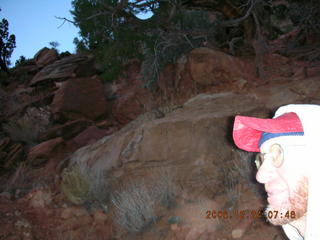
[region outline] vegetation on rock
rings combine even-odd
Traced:
[[[123,65],[130,59],[137,58],[143,61],[141,72],[147,88],[152,88],[159,78],[160,71],[164,65],[174,62],[182,55],[197,47],[206,46],[211,48],[222,49],[232,55],[240,54],[262,56],[268,49],[268,41],[275,39],[281,34],[287,33],[296,27],[299,28],[299,41],[293,40],[294,49],[302,45],[301,39],[309,38],[315,34],[319,37],[319,8],[316,1],[310,1],[306,4],[296,0],[284,1],[251,0],[223,1],[206,1],[190,0],[168,1],[132,1],[92,0],[88,1],[80,0],[74,0],[72,13],[74,17],[74,24],[80,28],[80,39],[74,39],[79,51],[92,51],[102,65],[105,80],[112,81],[119,75]],[[320,56],[316,50],[312,52],[308,51],[307,55],[312,54],[312,59]],[[139,19],[144,15],[151,16],[146,19]],[[293,52],[293,46],[285,51]],[[262,71],[261,66],[258,70]]]
[[[161,168],[160,170],[151,172],[153,177],[146,177],[146,181],[141,178],[131,180],[130,183],[120,186],[119,190],[113,191],[111,195],[111,200],[114,206],[114,219],[116,223],[128,232],[141,232],[148,226],[156,222],[159,218],[159,214],[157,211],[157,207],[161,205],[168,209],[175,206],[175,200],[179,193],[174,177],[173,171],[166,168]]]
[[[91,169],[85,164],[78,163],[64,170],[62,177],[61,189],[69,201],[77,205],[86,205],[91,208],[99,207],[106,211],[107,210],[106,203],[109,195],[108,190],[108,183],[106,178],[104,174],[99,171],[95,171]]]
[[[50,114],[48,110],[44,108],[36,108],[32,107],[27,109],[24,115],[18,118],[13,118],[8,121],[8,123],[3,124],[3,130],[9,135],[11,139],[17,142],[21,142],[25,144],[29,147],[31,147],[39,143],[39,138],[40,134],[44,132],[50,125]]]
[[[0,23],[0,69],[3,71],[8,72],[8,67],[10,64],[10,58],[13,51],[16,46],[15,37],[14,33],[9,35],[8,29],[9,31],[9,23],[7,19],[3,18],[1,22]]]

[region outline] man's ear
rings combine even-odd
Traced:
[[[270,146],[270,151],[269,151],[271,154],[273,158],[272,161],[273,161],[273,165],[278,168],[281,167],[284,161],[284,153],[282,147],[278,144],[274,144]]]

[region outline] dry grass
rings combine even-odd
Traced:
[[[133,232],[137,233],[143,231],[148,226],[155,222],[158,218],[157,211],[156,212],[157,206],[161,205],[167,208],[171,208],[175,206],[175,199],[178,193],[178,188],[175,182],[173,171],[167,168],[162,168],[152,172],[152,177],[141,178],[135,179],[130,181],[130,184],[120,186],[120,190],[113,192],[111,199],[114,206],[114,218],[117,224],[128,232]]]
[[[6,179],[1,179],[2,184],[1,185],[0,192],[3,191],[9,192],[17,195],[17,191],[21,194],[23,194],[28,191],[32,189],[32,185],[31,174],[32,169],[24,162],[21,162],[16,168],[14,173],[11,176]],[[2,177],[6,177],[5,175]]]
[[[50,115],[49,111],[43,108],[29,108],[23,116],[17,119],[11,119],[7,124],[3,124],[3,130],[9,135],[11,139],[17,142],[22,142],[26,143],[30,147],[38,143],[38,139],[40,134],[46,130],[50,124],[49,119]]]
[[[100,169],[96,170],[90,169],[87,171],[88,181],[89,179],[90,189],[88,203],[89,204],[91,208],[98,208],[96,207],[102,208],[105,212],[109,211],[106,204],[109,199],[109,181],[106,177],[103,171]]]
[[[123,228],[129,232],[141,232],[145,228],[156,221],[156,216],[155,212],[154,207],[155,202],[146,186],[143,181],[135,181],[125,187],[124,187],[119,191],[115,191],[112,195],[111,200],[115,207],[114,215],[116,223]]]
[[[175,201],[176,195],[177,197],[179,193],[179,189],[175,182],[176,182],[175,178],[174,177],[175,175],[173,170],[168,168],[160,168],[159,170],[155,171],[153,175],[154,175],[153,179],[149,182],[151,182],[150,191],[152,197],[157,203],[162,205],[167,208],[171,208],[175,206]]]
[[[251,157],[252,157],[250,153],[242,152],[244,151],[235,150],[233,156],[232,160],[222,168],[222,180],[224,189],[224,193],[227,195],[228,201],[226,205],[227,206],[237,207],[237,205],[240,199],[241,193],[239,187],[240,184],[251,184],[252,182],[253,168],[252,170]]]

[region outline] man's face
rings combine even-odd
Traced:
[[[307,210],[308,186],[308,182],[306,177],[306,169],[302,166],[306,159],[303,158],[305,147],[300,145],[285,145],[277,142],[275,138],[266,142],[260,147],[264,160],[257,173],[256,177],[257,181],[265,185],[265,189],[268,195],[267,201],[269,202],[265,212],[267,217],[271,210],[273,214],[272,218],[268,217],[267,218],[273,225],[282,225],[295,220],[303,216]],[[289,210],[289,216],[293,216],[295,218],[288,218],[288,214],[286,214]],[[278,211],[276,218],[274,211]],[[294,211],[293,215],[290,213]]]

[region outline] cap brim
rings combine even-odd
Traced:
[[[233,132],[233,138],[236,145],[241,149],[251,152],[259,152],[259,141],[263,132],[276,133],[299,132],[303,132],[303,128],[300,120],[297,114],[293,112],[289,112],[291,113],[286,113],[276,118],[272,119],[263,119],[251,117],[243,116],[236,116],[235,118]]]

